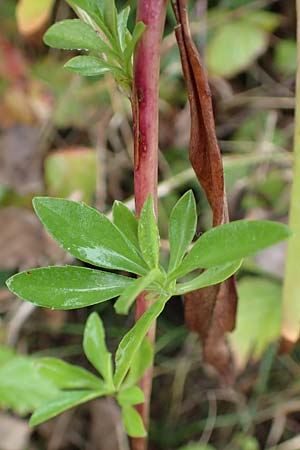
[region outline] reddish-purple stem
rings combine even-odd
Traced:
[[[134,64],[134,84],[132,98],[132,102],[134,133],[134,176],[136,213],[139,217],[143,205],[148,196],[152,194],[156,211],[157,209],[158,150],[158,107],[159,85],[160,53],[160,47],[165,23],[167,0],[139,0],[137,15],[137,21],[142,21],[147,27],[137,47]],[[146,401],[139,409],[144,421],[146,428],[148,427],[150,399],[152,382],[152,366],[146,373],[139,384],[144,392]],[[146,302],[142,294],[137,300],[136,307],[136,321],[140,318],[150,305]],[[147,445],[147,439],[134,439],[132,443],[133,450],[144,450]],[[155,337],[155,324],[147,335],[153,344]]]

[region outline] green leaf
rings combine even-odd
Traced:
[[[158,299],[156,299],[146,312],[142,316],[122,339],[118,347],[116,354],[116,368],[114,378],[116,389],[119,389],[128,371],[131,366],[132,362],[152,324],[162,312],[167,301],[170,298],[162,294]]]
[[[188,248],[196,232],[197,220],[197,216],[195,199],[192,191],[190,190],[184,194],[176,204],[173,209],[170,216],[169,227],[170,256],[169,271],[173,270],[181,263],[182,259]]]
[[[130,368],[127,376],[122,386],[125,387],[130,387],[136,385],[140,380],[152,362],[154,353],[152,345],[147,337],[145,337],[140,346],[133,359],[132,360]]]
[[[230,78],[241,72],[254,62],[260,55],[264,53],[268,45],[268,35],[260,28],[244,20],[239,20],[220,26],[209,41],[207,48],[207,62],[209,71],[211,75]]]
[[[288,227],[280,223],[269,221],[240,220],[216,227],[203,234],[197,241],[182,263],[169,277],[178,278],[193,270],[200,268],[209,268],[222,265],[231,262],[237,261],[290,237],[290,231]]]
[[[21,33],[25,35],[32,35],[40,31],[45,25],[48,21],[51,16],[52,10],[54,4],[54,0],[22,0],[17,3],[16,9],[16,16],[18,28]]]
[[[211,447],[213,446],[206,444],[208,445],[204,445],[197,443],[191,443],[183,447],[179,447],[181,448],[178,450],[216,450],[215,447]]]
[[[261,9],[255,9],[257,10],[247,11],[247,15],[245,18],[249,24],[252,24],[268,32],[274,32],[276,28],[278,28],[281,22],[281,16],[278,14],[268,11]]]
[[[101,59],[96,57],[90,56],[77,56],[68,61],[64,66],[68,70],[72,72],[76,73],[82,76],[99,76],[112,71],[116,69],[114,66],[110,65]]]
[[[132,278],[125,277],[112,273],[72,266],[59,267],[54,266],[43,268],[35,269],[17,274],[10,278],[7,282],[8,288],[16,295],[39,306],[55,309],[62,309],[66,310],[80,308],[97,304],[118,296],[125,288],[133,282]]]
[[[58,388],[71,390],[80,389],[90,389],[95,390],[103,388],[103,381],[90,372],[81,367],[70,364],[56,358],[42,358],[37,360],[36,367],[39,373],[43,378],[48,380]]]
[[[115,304],[114,307],[118,314],[127,314],[135,299],[145,290],[158,278],[162,275],[159,269],[153,269],[146,275],[131,282],[131,284],[126,287]]]
[[[64,249],[80,260],[105,268],[123,270],[141,275],[145,274],[147,270],[145,263],[142,258],[138,253],[135,247],[126,240],[123,235],[105,216],[94,209],[82,203],[78,203],[69,200],[44,197],[36,198],[32,201],[37,214],[49,232],[60,244]]]
[[[290,76],[296,74],[297,64],[297,44],[295,40],[290,40],[286,39],[279,41],[275,48],[274,59],[274,64],[276,69],[281,73],[286,76]]]
[[[177,284],[175,291],[175,295],[183,295],[198,289],[213,285],[220,283],[228,278],[234,274],[241,266],[242,260],[231,263],[227,263],[221,266],[217,266],[206,270],[199,276],[185,283],[181,283]]]
[[[97,159],[96,151],[92,149],[79,147],[74,149],[62,150],[56,152],[52,152],[46,157],[44,166],[45,180],[48,195],[54,197],[62,197],[67,198],[72,196],[75,192],[80,194],[80,198],[87,203],[91,203],[94,197],[96,189],[97,173],[96,163]],[[72,101],[72,108],[74,104]]]
[[[147,263],[150,268],[154,268],[158,267],[159,261],[159,234],[154,211],[153,199],[150,195],[145,202],[142,209],[139,221],[138,230],[139,243],[144,259]]]
[[[136,409],[131,406],[127,406],[122,408],[122,418],[126,432],[129,436],[135,438],[140,437],[144,437],[147,435],[142,419],[140,415],[136,410]]]
[[[56,398],[49,401],[38,408],[31,417],[29,424],[32,427],[36,426],[54,417],[67,410],[79,405],[87,402],[96,398],[107,395],[107,391],[105,390],[89,391],[91,390],[85,390],[81,391],[65,391],[60,393]]]
[[[0,369],[0,406],[11,409],[21,415],[25,415],[37,408],[43,403],[50,401],[58,395],[59,391],[52,383],[40,376],[35,367],[36,361],[32,358],[13,354],[6,351],[4,357],[2,354]],[[4,352],[0,347],[0,355]]]
[[[272,280],[256,277],[248,277],[242,279],[238,284],[238,291],[239,299],[236,329],[229,336],[231,347],[237,364],[240,370],[244,368],[251,356],[256,361],[261,357],[271,343],[275,342],[280,336],[281,331],[282,309],[282,289],[279,283]]]
[[[145,396],[142,390],[137,386],[133,386],[128,388],[127,388],[120,391],[117,396],[117,400],[120,406],[125,406],[129,405],[131,406],[140,404],[144,403],[145,399]]]
[[[102,1],[104,5],[103,12],[103,16],[104,22],[112,33],[112,36],[117,36],[117,12],[114,0],[102,0]]]
[[[138,42],[146,28],[146,25],[142,22],[137,22],[135,25],[131,39],[127,45],[126,48],[124,52],[124,56],[127,66],[131,63],[131,59],[136,46]]]
[[[55,48],[69,50],[87,50],[95,52],[106,52],[107,46],[95,31],[90,26],[79,19],[73,19],[69,20],[64,20],[54,24],[47,31],[44,36],[44,41],[46,45]]]
[[[120,45],[123,52],[126,46],[127,35],[129,32],[127,28],[127,25],[130,12],[130,7],[128,6],[122,10],[118,15],[117,24],[119,39]]]
[[[105,333],[103,325],[101,320],[98,314],[94,312],[89,317],[86,324],[84,332],[84,336],[83,345],[84,351],[88,359],[91,363],[99,372],[103,377],[107,384],[109,388],[114,388],[113,380],[112,357],[110,352],[108,352],[105,341]]]
[[[119,201],[115,201],[113,205],[113,219],[114,223],[119,230],[123,232],[126,237],[135,247],[139,248],[138,235],[138,220],[134,213],[126,207],[123,203]]]

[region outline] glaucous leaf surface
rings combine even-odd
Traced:
[[[191,242],[196,232],[197,218],[195,199],[192,191],[190,190],[181,197],[174,207],[171,213],[169,223],[169,232],[170,256],[169,271],[171,271],[177,267],[181,261]]]
[[[115,309],[118,314],[127,314],[130,308],[139,294],[146,290],[158,277],[160,277],[161,273],[159,269],[153,269],[146,275],[142,277],[136,279],[132,281],[132,283],[125,288],[119,298],[116,302],[114,306]]]
[[[86,56],[78,56],[73,58],[67,62],[64,66],[67,70],[78,74],[82,76],[99,76],[116,69],[115,67],[110,65],[101,59],[93,56]]]
[[[145,397],[143,391],[137,386],[133,386],[128,388],[127,388],[120,391],[117,396],[117,399],[120,406],[133,405],[131,406],[136,405],[144,403],[145,399]]]
[[[65,250],[69,251],[72,255],[81,260],[101,267],[113,269],[123,270],[141,275],[145,274],[147,270],[145,263],[133,245],[129,242],[112,222],[96,210],[82,203],[74,202],[69,200],[43,197],[33,199],[34,208],[37,214],[46,228]]]
[[[84,403],[99,397],[107,395],[107,390],[100,390],[94,391],[88,390],[78,391],[64,391],[60,392],[56,398],[44,403],[35,411],[31,417],[29,424],[33,427],[38,425],[54,417],[67,410]]]
[[[116,368],[114,376],[114,382],[117,389],[119,389],[128,371],[131,366],[132,362],[152,324],[162,312],[169,297],[162,294],[149,308],[122,339],[118,347],[115,360],[116,364]]]
[[[220,283],[228,278],[234,274],[241,266],[242,260],[232,263],[228,263],[221,266],[212,267],[212,268],[205,270],[202,274],[187,282],[177,284],[175,291],[176,295],[182,295],[195,290]]]
[[[139,221],[138,228],[138,234],[140,247],[144,258],[150,268],[154,268],[158,267],[159,261],[159,234],[154,211],[153,199],[150,195],[145,202],[142,209]]]
[[[58,388],[71,390],[80,389],[91,389],[95,390],[104,388],[103,381],[87,370],[78,366],[67,363],[62,360],[55,358],[42,358],[37,360],[36,367],[39,373],[44,379],[48,380]]]
[[[26,300],[39,306],[55,309],[61,309],[65,310],[85,307],[105,301],[118,296],[134,280],[113,273],[73,266],[67,266],[61,267],[53,266],[44,268],[34,269],[14,275],[7,282],[7,286],[13,293]]]
[[[134,407],[130,406],[124,406],[122,409],[122,418],[126,432],[130,437],[144,437],[147,435],[142,419],[140,415]]]
[[[125,387],[130,387],[136,385],[140,380],[150,365],[153,360],[154,353],[152,345],[147,337],[145,337],[140,346],[133,359],[132,360],[130,368],[127,376],[122,386]]]
[[[126,237],[136,248],[139,248],[138,233],[138,219],[123,203],[119,201],[115,201],[113,205],[113,221],[115,225]]]
[[[86,324],[84,332],[84,336],[83,345],[84,351],[88,359],[91,363],[99,372],[103,377],[107,384],[109,388],[114,388],[113,379],[112,357],[110,352],[108,352],[105,341],[105,333],[104,329],[103,324],[98,314],[94,311],[89,317]]]
[[[240,220],[216,227],[203,234],[196,242],[193,247],[180,266],[172,273],[172,277],[180,277],[197,268],[209,268],[222,265],[231,262],[237,261],[290,237],[290,231],[288,227],[280,223],[269,221]]]
[[[107,46],[95,31],[90,26],[79,19],[67,19],[54,24],[47,31],[44,36],[44,41],[46,45],[55,48],[69,50],[87,50],[99,53],[105,51]]]

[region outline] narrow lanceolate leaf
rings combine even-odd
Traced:
[[[150,268],[154,268],[158,267],[159,261],[159,235],[154,210],[153,199],[150,195],[145,202],[140,215],[138,230],[139,243],[144,259],[147,263]]]
[[[117,313],[120,314],[127,314],[130,308],[137,297],[145,290],[159,277],[161,273],[159,269],[153,269],[146,275],[140,278],[138,278],[132,281],[132,284],[128,285],[124,290],[117,301],[114,306]]]
[[[57,398],[49,401],[38,408],[31,417],[29,424],[33,427],[38,425],[54,417],[67,410],[84,403],[94,399],[98,397],[104,396],[108,394],[107,390],[100,390],[94,391],[86,390],[80,391],[67,391],[61,392]]]
[[[57,387],[61,389],[75,390],[78,389],[89,389],[96,390],[104,388],[103,381],[90,372],[81,367],[70,364],[56,358],[42,358],[37,360],[36,367],[40,375],[51,382]]]
[[[190,244],[196,232],[197,218],[195,199],[192,191],[188,191],[176,204],[172,211],[170,216],[169,229],[170,255],[169,271],[171,271],[177,267],[181,263],[182,259]]]
[[[122,231],[124,235],[135,247],[139,248],[138,235],[138,220],[134,213],[130,210],[121,202],[115,201],[113,205],[113,219],[114,223],[120,231]]]
[[[130,406],[124,406],[122,409],[122,418],[126,432],[130,437],[136,438],[140,437],[144,437],[147,435],[142,419],[140,415],[134,407]]]
[[[94,209],[82,203],[73,202],[69,200],[46,197],[42,197],[33,199],[34,208],[37,214],[50,234],[56,239],[65,250],[69,251],[72,255],[81,260],[105,268],[123,270],[141,275],[144,275],[147,271],[145,263],[142,258],[138,253],[135,247],[126,240],[123,235],[105,216]]]
[[[152,362],[154,353],[152,345],[147,337],[145,337],[141,345],[135,355],[133,359],[127,376],[122,386],[131,387],[135,385],[139,382],[146,371]]]
[[[161,295],[149,308],[141,317],[123,338],[120,343],[116,353],[116,369],[114,379],[116,389],[119,389],[128,371],[131,366],[132,362],[152,324],[156,320],[163,310],[166,303],[169,297]]]
[[[124,54],[125,60],[127,64],[128,65],[131,61],[132,56],[136,46],[144,31],[145,31],[146,25],[142,22],[137,22],[133,31],[132,37],[128,44],[127,45]]]
[[[113,389],[112,358],[111,353],[107,349],[105,341],[105,333],[103,325],[101,320],[98,314],[94,312],[89,317],[86,324],[84,332],[84,338],[83,343],[84,351],[88,359],[91,363],[99,372],[103,377],[109,387]]]
[[[231,276],[240,268],[242,261],[240,260],[233,263],[228,263],[221,266],[214,267],[206,270],[199,276],[185,283],[181,283],[177,284],[175,291],[175,295],[182,295],[202,288],[220,283],[225,280]]]
[[[68,70],[83,76],[99,76],[111,71],[115,70],[114,66],[111,66],[101,59],[96,57],[90,56],[77,56],[68,61],[64,66]]]
[[[129,32],[127,28],[127,25],[130,12],[130,7],[128,6],[122,10],[118,15],[117,24],[119,39],[122,51],[124,51],[124,50],[126,46],[126,36],[128,33],[130,37]]]
[[[69,50],[87,50],[97,52],[102,52],[106,50],[106,45],[99,36],[90,26],[79,19],[74,19],[70,20],[64,20],[52,25],[44,35],[44,42],[49,46],[55,48]]]
[[[131,278],[125,277],[112,273],[72,266],[58,267],[57,266],[29,270],[15,275],[7,281],[8,289],[23,299],[31,302],[38,306],[54,309],[61,309],[65,310],[86,307],[108,300],[117,296],[133,281]]]
[[[210,268],[238,260],[248,256],[290,237],[290,229],[284,224],[268,221],[258,221],[242,220],[240,221],[232,222],[212,229],[202,235],[197,241],[190,252],[183,261],[180,267],[176,270],[177,276],[181,276],[197,268]]]
[[[137,405],[145,402],[145,397],[143,391],[137,386],[133,386],[128,388],[127,388],[120,391],[117,397],[118,402],[120,406],[133,405]]]
[[[115,1],[109,0],[104,0],[102,1],[103,5],[103,16],[104,22],[108,27],[112,35],[113,36],[117,36],[117,12],[115,4]]]

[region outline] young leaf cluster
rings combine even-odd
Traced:
[[[125,376],[116,384],[111,353],[106,348],[104,327],[100,318],[97,313],[92,313],[89,317],[85,327],[83,345],[84,352],[87,358],[99,374],[97,375],[81,367],[67,363],[59,359],[53,358],[42,358],[36,361],[36,368],[40,377],[53,385],[57,390],[56,396],[47,399],[36,408],[30,420],[30,425],[35,426],[54,417],[62,412],[86,402],[104,396],[114,396],[121,407],[124,425],[129,437],[144,437],[146,433],[142,420],[134,406],[144,402],[144,395],[137,383],[151,362],[153,358],[151,345],[147,339],[143,339],[139,348],[130,362],[130,368],[128,362],[123,363],[123,372]]]
[[[118,13],[114,0],[66,0],[78,15],[79,19],[63,20],[49,28],[44,37],[44,42],[51,47],[67,50],[80,50],[88,53],[73,58],[65,64],[65,69],[84,76],[99,76],[108,72],[112,74],[121,88],[129,95],[131,90],[133,71],[132,62],[134,49],[146,26],[141,22],[136,23],[132,35],[127,26],[130,10],[129,6]]]
[[[89,206],[69,200],[43,197],[34,199],[34,209],[47,230],[60,245],[78,259],[108,271],[72,266],[33,269],[13,276],[7,282],[9,289],[18,296],[39,306],[67,310],[89,306],[118,297],[115,307],[117,313],[126,315],[140,292],[148,291],[149,308],[122,339],[116,352],[114,366],[111,354],[106,350],[103,327],[100,319],[95,313],[88,319],[84,336],[84,350],[88,359],[101,375],[100,379],[82,369],[71,366],[58,360],[47,359],[40,362],[41,371],[61,390],[59,397],[36,411],[30,421],[34,425],[50,418],[64,410],[97,397],[105,395],[115,395],[120,405],[127,432],[132,436],[145,436],[145,431],[140,417],[133,407],[137,403],[143,402],[143,396],[136,384],[150,363],[152,356],[151,346],[145,338],[152,324],[160,315],[169,299],[175,295],[181,295],[208,286],[220,283],[236,272],[240,266],[243,258],[287,238],[290,233],[288,227],[282,224],[268,221],[254,221],[242,220],[214,228],[204,234],[191,246],[196,230],[197,218],[195,201],[192,191],[188,191],[175,205],[170,216],[169,227],[170,258],[168,267],[164,268],[160,262],[160,239],[151,195],[145,202],[139,220],[121,201],[113,204],[113,221]],[[116,273],[111,270],[128,272],[140,276],[133,278]],[[180,281],[187,274],[190,279]],[[194,272],[201,269],[201,273]]]

